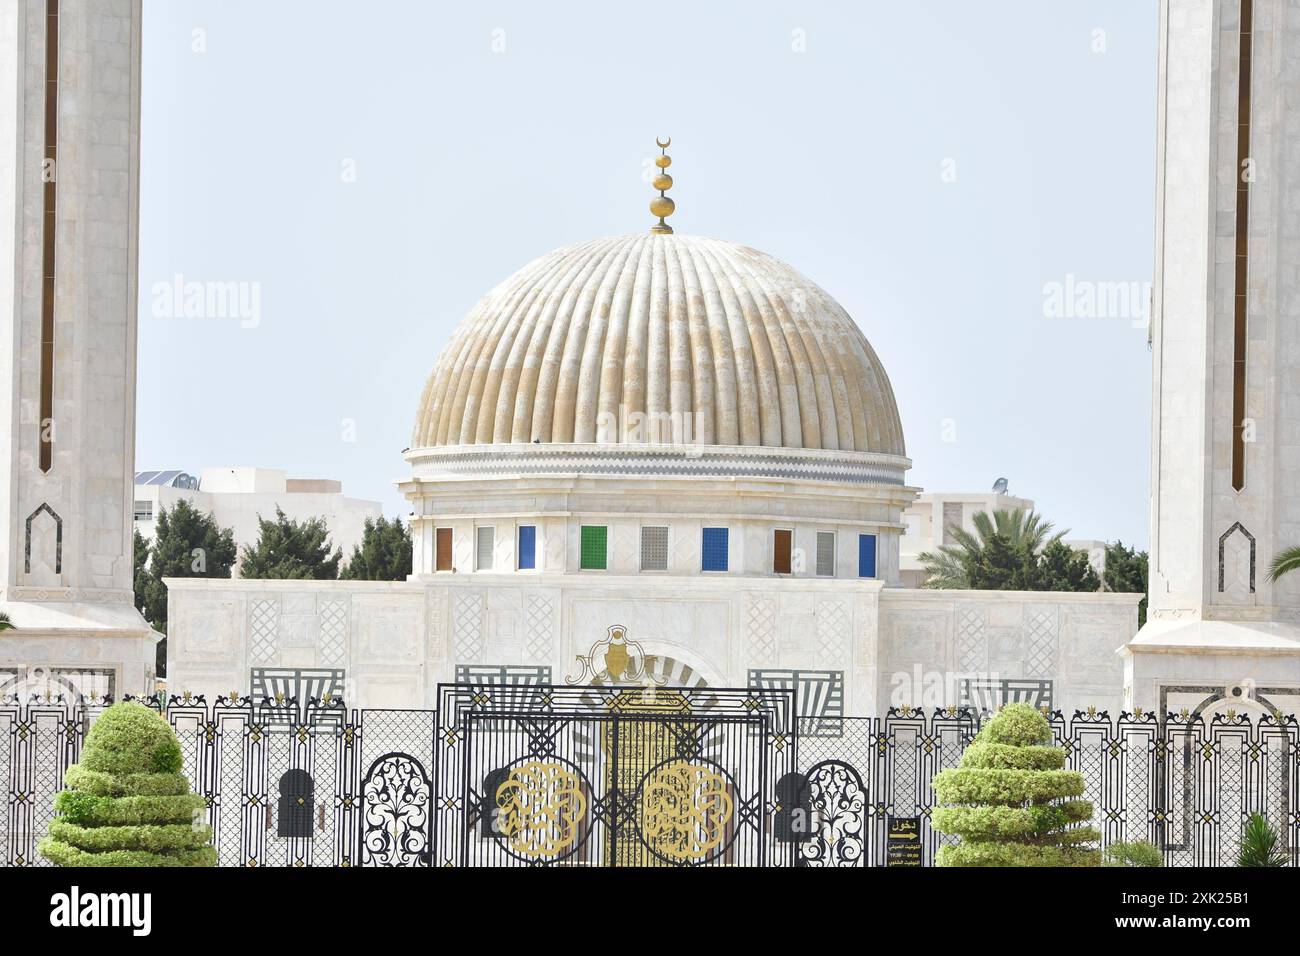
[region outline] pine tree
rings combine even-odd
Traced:
[[[143,614],[155,629],[165,633],[167,625],[167,592],[163,579],[169,577],[230,577],[236,554],[232,530],[220,528],[212,515],[201,512],[184,499],[179,499],[170,511],[165,508],[159,508],[143,597]],[[137,569],[140,554],[137,547]]]
[[[107,709],[90,728],[79,763],[69,767],[64,777],[68,788],[57,795],[54,808],[61,816],[51,821],[47,835],[37,848],[46,859],[60,866],[126,867],[135,866],[214,866],[217,862],[211,826],[203,822],[205,797],[190,792],[189,782],[182,772],[182,755],[176,736],[165,718],[136,702],[120,702]]]
[[[138,611],[144,612],[147,588],[150,580],[148,569],[148,564],[151,550],[149,542],[140,533],[138,529],[133,529],[133,556],[134,560],[133,577],[133,585],[135,606]]]
[[[936,862],[941,866],[1099,866],[1101,852],[1091,845],[1101,838],[1096,828],[1081,825],[1092,819],[1093,804],[1078,798],[1084,793],[1084,778],[1080,772],[1064,770],[1065,749],[1052,746],[1051,729],[1045,717],[1028,703],[1007,704],[985,723],[963,755],[959,767],[943,770],[934,778],[933,789],[943,805],[933,810],[932,821],[937,831],[962,838],[959,844],[940,847]]]
[[[1072,547],[1058,540],[1047,544],[1039,557],[1037,572],[1038,579],[1033,590],[1065,591],[1070,592],[1095,592],[1101,589],[1102,582],[1092,565],[1086,552]]]
[[[329,530],[323,518],[318,517],[299,522],[289,518],[277,507],[275,521],[259,518],[259,537],[255,547],[244,546],[241,553],[240,577],[252,579],[302,579],[333,580],[338,578],[339,565],[342,558],[341,548],[330,553]]]
[[[366,518],[362,543],[354,547],[352,555],[347,565],[340,574],[340,578],[351,580],[383,580],[396,581],[405,580],[412,571],[412,543],[409,530],[397,516],[390,522],[382,517],[374,520]]]
[[[164,577],[230,577],[236,554],[232,529],[219,527],[213,515],[200,512],[184,499],[179,499],[170,511],[159,507],[152,546],[135,532],[135,604],[151,626],[165,635],[167,631],[167,592]],[[165,636],[156,647],[156,674],[166,676],[167,641]]]
[[[1146,595],[1148,588],[1148,554],[1123,545],[1120,540],[1107,545],[1103,581],[1106,590],[1118,593],[1141,593]],[[1139,605],[1139,628],[1145,624],[1147,611],[1147,599],[1145,595]]]

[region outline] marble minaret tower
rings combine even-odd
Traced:
[[[1127,703],[1155,710],[1297,710],[1300,692],[1300,574],[1271,583],[1266,572],[1275,552],[1300,543],[1300,130],[1300,8],[1286,0],[1161,0],[1158,116],[1157,249],[1152,335],[1154,362],[1152,461],[1150,603],[1148,623],[1125,649]]]
[[[0,633],[0,693],[138,693],[151,690],[156,636],[133,607],[132,508],[135,396],[141,0],[0,0],[0,422],[0,608],[16,627]]]

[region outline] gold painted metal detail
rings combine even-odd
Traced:
[[[659,222],[651,227],[651,233],[660,234],[672,234],[674,229],[665,222],[666,217],[671,216],[675,210],[675,202],[665,194],[673,186],[673,179],[666,171],[672,161],[665,151],[671,143],[671,136],[665,142],[656,138],[656,144],[661,148],[661,155],[655,158],[654,162],[659,171],[652,182],[653,187],[659,191],[659,196],[652,200],[649,207],[653,215],[659,217]]]
[[[712,857],[725,843],[734,814],[734,805],[730,782],[715,764],[677,759],[663,763],[649,772],[642,783],[639,810],[639,827],[642,838],[654,852],[674,862],[697,863]]]
[[[42,170],[42,272],[38,444],[39,471],[47,474],[52,469],[55,434],[54,407],[56,238],[59,89],[59,0],[46,0],[46,51],[44,105],[44,144]]]
[[[581,775],[559,761],[529,760],[512,767],[507,777],[498,787],[494,796],[497,813],[495,824],[497,833],[506,838],[513,852],[530,859],[552,859],[562,856],[574,846],[580,834],[589,807]]]
[[[1246,402],[1248,337],[1249,219],[1250,184],[1254,177],[1254,165],[1251,155],[1253,28],[1253,0],[1242,0],[1239,17],[1236,180],[1232,389],[1232,417],[1231,482],[1235,492],[1244,489],[1247,434]]]
[[[650,673],[646,666],[647,656],[639,642],[628,639],[627,630],[623,625],[616,624],[608,627],[606,637],[593,643],[587,655],[577,655],[580,671],[576,676],[566,675],[566,683],[573,684],[585,682],[614,684],[628,682],[640,683],[647,687],[664,684],[667,679]]]

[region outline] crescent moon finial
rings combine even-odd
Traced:
[[[655,234],[670,234],[674,231],[665,221],[665,217],[672,215],[675,210],[675,202],[665,194],[673,184],[672,177],[666,172],[672,161],[665,151],[671,143],[671,136],[665,141],[656,137],[656,143],[661,150],[661,156],[655,158],[655,164],[659,171],[652,183],[653,187],[659,191],[659,196],[653,199],[650,205],[650,210],[654,216],[659,217],[659,221],[651,227],[651,232]]]

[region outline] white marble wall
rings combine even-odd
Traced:
[[[844,671],[846,714],[875,714],[890,704],[898,673],[911,675],[914,666],[950,677],[965,667],[986,676],[1051,678],[1056,682],[1055,706],[1118,706],[1123,668],[1115,652],[1135,631],[1137,595],[903,591],[869,581],[707,579],[679,576],[541,574],[536,576],[454,577],[394,583],[177,579],[169,581],[169,689],[214,695],[248,688],[250,667],[347,668],[350,702],[365,707],[433,707],[437,683],[454,679],[456,665],[529,665],[550,667],[553,682],[582,676],[577,660],[616,623],[665,665],[674,680],[702,680],[713,686],[746,686],[752,668]],[[982,639],[973,652],[966,636],[978,616]],[[908,700],[892,702],[952,704],[957,700]]]
[[[1136,632],[1139,594],[908,590],[886,589],[881,598],[878,700],[882,706],[942,706],[961,702],[961,682],[968,679],[978,683],[1010,681],[1026,687],[1037,681],[1051,681],[1052,706],[1067,713],[1093,705],[1116,714],[1123,700],[1123,663],[1118,653]]]

